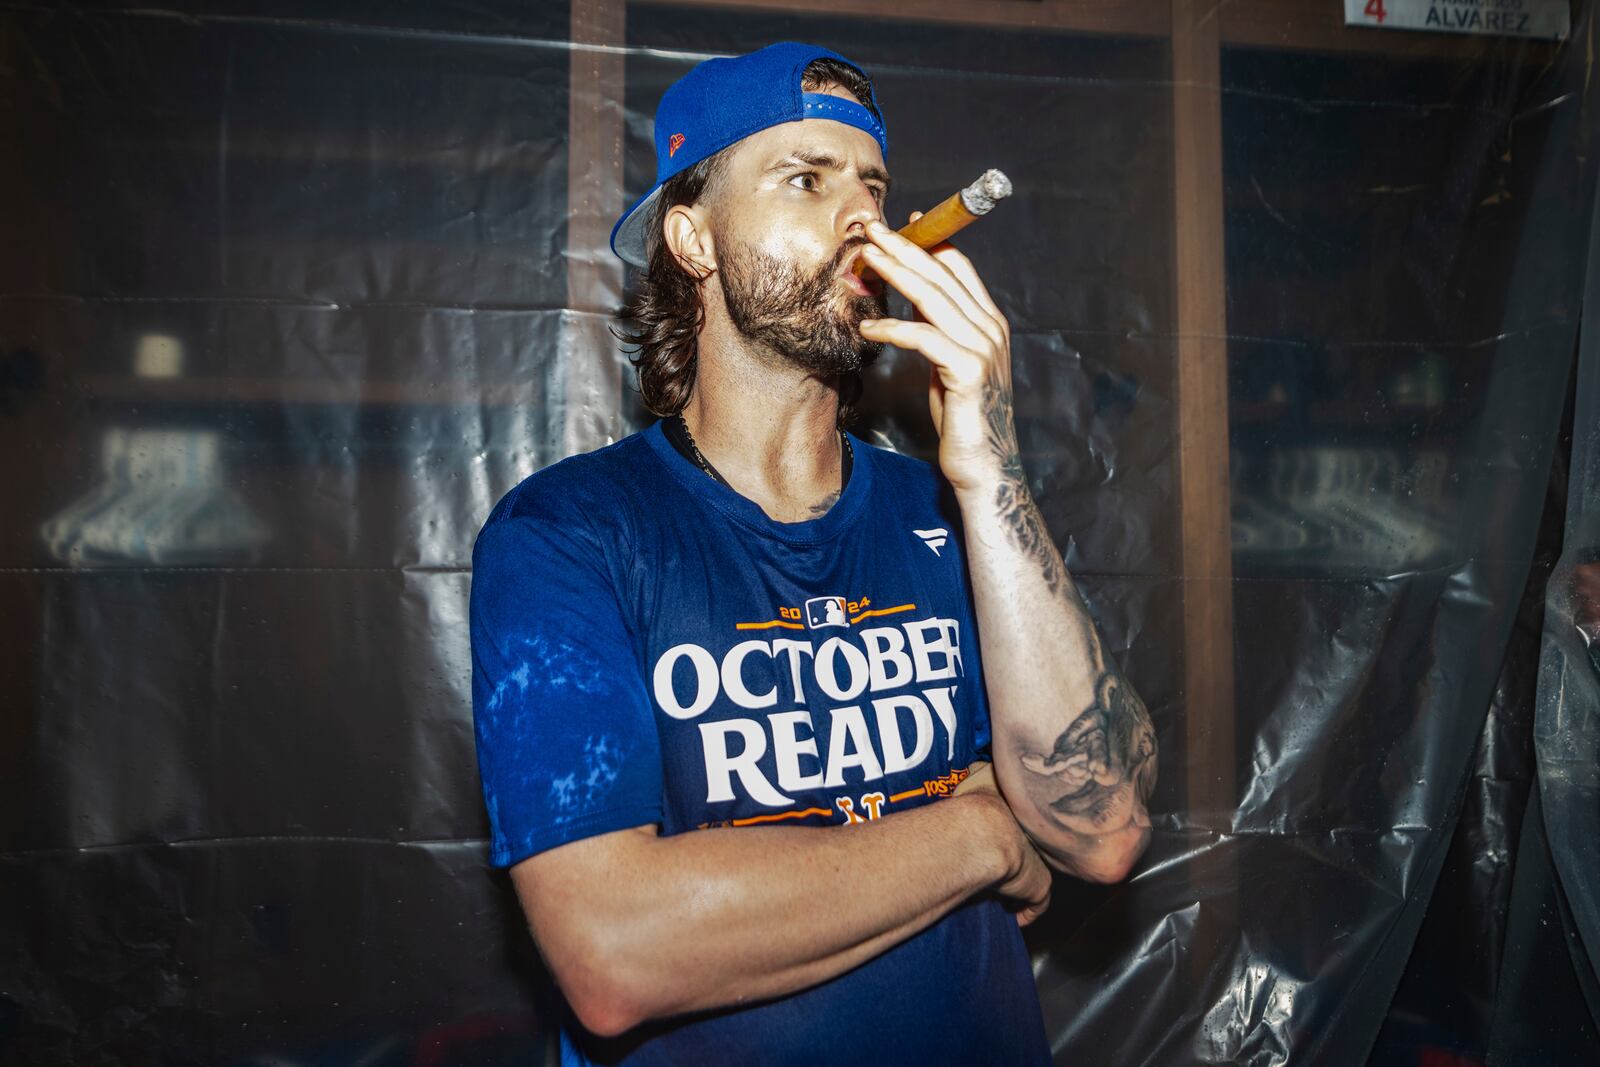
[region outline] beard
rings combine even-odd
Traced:
[[[876,360],[884,345],[864,338],[858,328],[863,319],[884,317],[887,312],[886,295],[850,295],[840,299],[838,274],[844,262],[866,239],[858,238],[847,241],[830,261],[808,276],[797,264],[741,244],[730,245],[721,258],[722,290],[731,321],[741,334],[774,350],[792,364],[821,377],[858,372]]]

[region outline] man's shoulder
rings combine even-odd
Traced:
[[[872,443],[851,435],[857,447],[869,450],[875,463],[887,476],[900,479],[917,480],[937,479],[939,475],[936,467],[924,460],[903,453],[886,446]]]
[[[636,433],[617,442],[589,452],[573,455],[532,473],[506,493],[492,509],[479,536],[499,525],[529,520],[541,524],[590,527],[620,518],[633,508],[654,459],[641,433]]]
[[[948,491],[948,484],[937,466],[925,460],[855,438],[859,447],[869,450],[872,457],[875,488],[930,499],[942,498]]]

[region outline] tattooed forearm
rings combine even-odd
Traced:
[[[989,386],[985,393],[984,406],[987,440],[990,448],[1001,461],[1001,472],[1004,480],[1023,481],[1023,475],[1013,416],[1013,390],[1008,386]]]
[[[1009,386],[991,386],[984,397],[988,446],[1001,462],[1001,476],[996,492],[995,504],[1001,520],[1020,551],[1038,566],[1049,590],[1056,594],[1069,587],[1064,566],[1029,490],[1022,468],[1013,415],[1013,393]]]
[[[1134,799],[1140,807],[1147,803],[1156,779],[1156,741],[1152,721],[1140,697],[1115,671],[1107,671],[1097,679],[1095,702],[1083,712],[1059,735],[1050,754],[1023,752],[1021,764],[1034,775],[1057,778],[1067,790],[1048,803],[1049,808],[1075,829],[1112,828],[1132,812]]]
[[[1022,470],[1010,387],[996,382],[984,393],[982,431],[994,488],[963,499],[962,508],[976,508],[983,533],[973,546],[974,576],[990,678],[997,773],[1020,824],[1053,866],[1091,881],[1113,882],[1125,877],[1152,837],[1148,801],[1156,780],[1156,735],[1145,705],[1112,665],[1085,605],[1034,501]],[[992,634],[1004,634],[998,647],[990,647]],[[1062,704],[1056,695],[1071,692],[1070,703]]]

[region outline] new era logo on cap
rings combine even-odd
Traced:
[[[684,144],[686,139],[684,135],[680,133],[673,133],[669,139],[669,158],[675,156],[677,150]]]

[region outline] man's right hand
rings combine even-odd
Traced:
[[[1016,820],[998,788],[991,763],[981,761],[970,765],[968,775],[956,788],[954,796],[970,796],[986,804],[997,837],[1010,861],[1006,874],[994,890],[1015,914],[1019,926],[1028,926],[1048,909],[1053,875]]]

